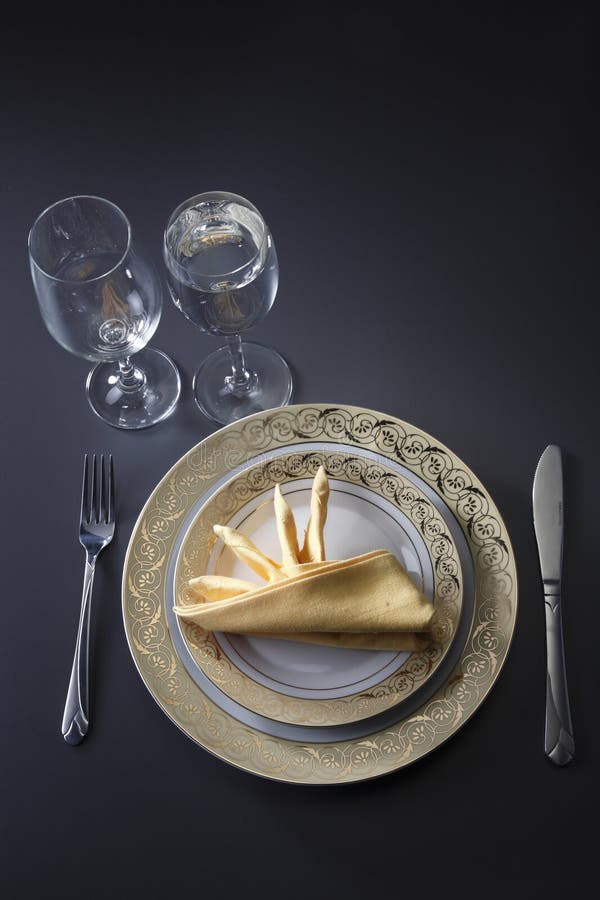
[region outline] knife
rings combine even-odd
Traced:
[[[545,740],[545,754],[555,765],[564,766],[574,758],[574,742],[567,686],[561,607],[562,556],[563,546],[563,480],[561,450],[557,445],[549,445],[541,456],[535,473],[533,487],[533,515],[545,600],[547,669]]]

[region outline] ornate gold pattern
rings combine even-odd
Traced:
[[[245,770],[278,780],[300,783],[336,783],[364,780],[396,770],[431,752],[456,731],[480,705],[497,678],[506,657],[515,626],[517,590],[514,556],[506,528],[491,498],[471,471],[448,449],[405,422],[368,410],[345,406],[299,406],[258,414],[220,430],[187,453],[160,482],[142,511],[131,537],[124,570],[123,607],[125,628],[133,658],[146,685],[160,706],[191,738],[221,758]],[[474,620],[459,662],[451,676],[418,710],[392,726],[361,739],[315,744],[273,738],[234,719],[206,697],[189,676],[175,652],[167,630],[164,606],[166,569],[181,519],[203,492],[232,467],[274,446],[317,440],[360,444],[401,462],[436,489],[456,515],[469,544],[475,571],[476,590]]]
[[[346,453],[313,451],[306,453],[291,453],[266,462],[261,462],[226,484],[203,506],[183,541],[176,572],[176,603],[184,605],[188,579],[204,573],[215,542],[213,525],[226,523],[248,500],[273,488],[275,484],[314,475],[322,464],[329,477],[350,483],[360,483],[385,497],[405,513],[420,531],[430,555],[434,574],[434,600],[436,611],[434,634],[437,644],[420,653],[414,653],[392,674],[369,689],[334,699],[308,699],[289,696],[256,682],[241,671],[226,655],[213,635],[191,622],[183,622],[183,632],[192,655],[201,669],[222,691],[247,708],[262,715],[289,723],[320,726],[344,724],[373,716],[406,699],[432,675],[446,654],[458,621],[462,598],[459,556],[443,520],[431,502],[420,493],[411,482],[363,457],[350,456]]]

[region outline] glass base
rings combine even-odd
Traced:
[[[250,374],[248,385],[242,389],[236,389],[231,382],[232,367],[228,346],[220,347],[206,358],[194,376],[194,397],[203,414],[218,424],[227,424],[257,412],[288,405],[292,391],[292,377],[288,365],[278,352],[266,346],[243,341],[242,346],[246,367]]]
[[[117,362],[100,363],[90,371],[86,384],[87,397],[94,412],[103,420],[114,427],[126,429],[140,429],[149,427],[163,420],[173,412],[180,394],[181,384],[177,368],[167,355],[157,349],[145,348],[132,356],[131,360],[138,382],[138,387],[125,388],[121,383],[119,366]]]

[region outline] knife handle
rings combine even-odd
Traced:
[[[545,738],[545,754],[555,765],[564,766],[571,762],[574,757],[574,741],[568,694],[562,623],[560,584],[544,583],[546,626],[547,672]]]

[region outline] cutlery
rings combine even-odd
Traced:
[[[95,453],[92,458],[90,479],[88,455],[86,453],[84,461],[79,541],[86,551],[86,557],[81,610],[74,657],[62,724],[62,735],[68,744],[79,744],[87,734],[89,723],[89,633],[92,589],[97,557],[113,538],[115,527],[114,502],[114,475],[112,454],[108,456],[107,466],[103,454],[98,458]]]
[[[568,695],[562,621],[561,596],[563,535],[563,480],[561,451],[557,445],[549,445],[541,456],[535,473],[533,487],[533,515],[545,600],[547,669],[545,740],[545,754],[556,765],[563,766],[571,762],[574,756],[574,741]]]

